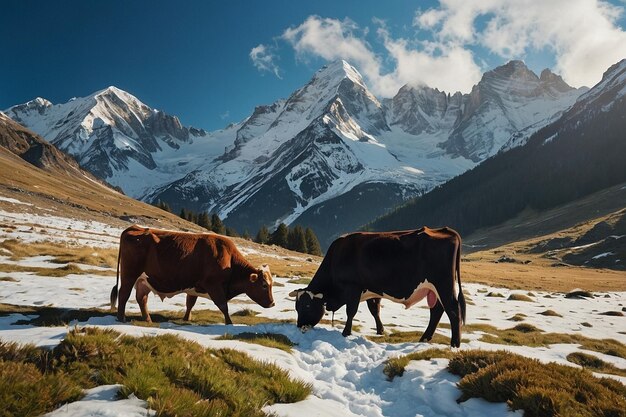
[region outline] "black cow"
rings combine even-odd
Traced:
[[[460,265],[461,238],[457,232],[449,228],[433,229],[425,227],[420,229],[397,232],[364,233],[353,233],[340,237],[331,244],[323,261],[308,287],[293,291],[290,295],[296,297],[296,309],[298,313],[298,327],[303,328],[317,325],[322,318],[325,308],[334,312],[346,304],[347,320],[342,334],[346,336],[351,334],[352,321],[360,301],[379,299],[371,306],[367,304],[377,321],[377,331],[383,327],[378,316],[380,297],[404,304],[407,309],[422,299],[427,298],[431,315],[428,327],[420,341],[426,341],[431,339],[444,311],[450,320],[452,333],[451,347],[459,347],[461,338],[461,324],[465,322],[466,304],[461,288]],[[455,283],[458,279],[458,299],[455,290]]]

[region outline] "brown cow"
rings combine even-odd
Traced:
[[[176,232],[142,227],[133,225],[121,233],[118,259],[117,278],[121,282],[119,290],[119,303],[117,317],[119,321],[125,321],[125,306],[135,285],[137,298],[144,320],[151,321],[147,306],[149,292],[154,292],[163,299],[182,293],[187,293],[185,320],[189,320],[191,310],[199,296],[212,299],[223,314],[226,324],[232,324],[228,311],[227,301],[244,292],[253,300],[265,308],[273,307],[274,303],[272,292],[272,277],[268,267],[254,268],[242,255],[230,239],[217,234]],[[118,282],[111,291],[111,308],[114,309],[118,293]]]

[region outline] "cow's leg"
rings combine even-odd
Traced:
[[[226,325],[232,324],[232,321],[229,315],[228,311],[228,307],[227,303],[228,299],[224,292],[221,288],[217,287],[211,287],[206,289],[209,296],[222,313],[223,313]]]
[[[223,314],[224,315],[225,323],[226,325],[230,325],[233,324],[228,312],[228,306],[226,302],[222,302],[224,303],[216,304],[217,306]]]
[[[198,298],[198,296],[191,295],[187,294],[186,301],[186,312],[184,316],[184,321],[189,321],[191,317],[191,311],[195,304]]]
[[[358,310],[358,306],[360,301],[360,296],[361,292],[358,290],[354,291],[352,290],[348,290],[345,292],[346,300],[347,300],[346,305],[347,320],[346,321],[345,327],[342,333],[344,337],[351,335],[352,323],[353,319],[356,314]]]
[[[384,332],[384,327],[382,323],[380,318],[381,298],[373,298],[367,300],[367,305],[370,312],[374,318],[376,323],[376,331],[378,335],[382,335]]]
[[[146,281],[144,278],[137,280],[136,289],[135,288],[136,294],[136,299],[140,307],[143,319],[149,323],[153,322],[152,321],[147,308],[148,297],[151,291],[151,289],[146,285]]]
[[[460,347],[461,333],[461,320],[460,307],[458,302],[454,295],[451,295],[443,300],[443,306],[448,317],[450,321],[452,335],[451,336],[451,347]]]
[[[125,307],[127,302],[130,297],[133,287],[135,283],[142,273],[142,271],[123,264],[122,267],[120,277],[120,286],[118,296],[118,304],[117,319],[121,322],[125,322]]]
[[[430,320],[428,326],[426,330],[422,336],[419,341],[422,342],[427,342],[431,340],[433,336],[437,326],[444,312],[444,307],[438,300],[436,305],[430,309]]]

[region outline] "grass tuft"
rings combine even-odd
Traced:
[[[258,315],[259,313],[255,311],[252,309],[247,308],[238,311],[232,314],[231,315],[231,316],[244,317],[253,317]]]
[[[562,317],[564,317],[563,316],[556,312],[552,310],[546,310],[538,314],[545,316]]]
[[[565,294],[565,298],[573,299],[577,299],[594,298],[594,296],[591,292],[587,291],[579,290],[575,290]]]
[[[607,311],[605,312],[599,313],[597,314],[608,316],[610,316],[621,317],[625,315],[622,312],[618,311]]]
[[[447,350],[433,348],[421,351],[402,356],[391,358],[386,361],[382,372],[386,375],[388,380],[391,381],[397,376],[403,376],[406,366],[410,361],[417,360],[429,360],[433,358],[451,358],[454,354],[451,350]]]
[[[508,298],[508,300],[516,301],[533,302],[534,300],[528,296],[523,294],[512,293]]]
[[[490,292],[485,295],[488,297],[493,297],[504,298],[504,295],[500,293],[496,292]]]
[[[571,362],[579,365],[586,369],[597,372],[622,376],[626,376],[626,370],[617,367],[593,355],[581,352],[574,352],[567,355],[566,359]]]
[[[527,316],[524,314],[522,313],[518,313],[516,314],[507,320],[518,322],[523,321],[525,320]]]
[[[234,335],[227,333],[215,339],[218,340],[237,340],[254,343],[268,347],[275,348],[290,352],[292,347],[295,345],[287,336],[281,334],[269,333],[260,333],[245,332]]]

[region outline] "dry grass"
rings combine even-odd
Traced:
[[[211,350],[172,335],[139,337],[123,336],[113,331],[86,328],[79,331],[73,330],[52,352],[30,346],[19,348],[14,345],[0,344],[0,391],[3,401],[3,415],[37,416],[56,408],[63,403],[76,400],[82,395],[81,389],[108,384],[123,384],[118,395],[124,399],[132,394],[148,402],[149,408],[164,416],[215,416],[222,415],[261,417],[266,415],[260,410],[263,406],[277,402],[291,403],[303,400],[311,391],[310,385],[290,378],[287,372],[272,364],[259,362],[240,352],[227,349]]]
[[[118,253],[117,249],[109,249],[86,247],[80,247],[65,245],[60,243],[48,242],[26,243],[14,239],[11,239],[0,242],[0,248],[3,248],[11,252],[11,260],[18,261],[28,257],[39,256],[53,256],[51,262],[58,263],[75,263],[103,267],[115,268],[117,263],[117,257]]]
[[[66,309],[50,307],[19,306],[0,303],[0,316],[18,313],[35,317],[18,321],[17,324],[41,326],[62,326],[76,320],[83,322],[92,317],[103,317],[112,315],[109,309]],[[180,311],[167,311],[151,312],[152,324],[145,322],[139,313],[127,313],[127,319],[134,325],[153,327],[159,327],[160,323],[171,322],[180,325],[197,325],[224,324],[223,314],[217,310],[193,310],[190,322],[183,320],[184,311]],[[256,314],[239,314],[235,313],[231,315],[235,324],[252,325],[270,323],[292,323],[294,320],[280,320],[256,316]]]
[[[563,317],[563,316],[553,310],[546,310],[538,314],[545,316],[559,317]]]
[[[527,316],[525,314],[521,313],[516,313],[515,315],[508,319],[508,320],[518,322],[523,321],[525,320]]]
[[[487,343],[498,344],[536,347],[554,344],[580,344],[584,349],[595,351],[601,353],[626,359],[626,346],[618,341],[613,339],[593,339],[577,334],[553,333],[546,333],[532,325],[524,323],[521,323],[510,329],[498,329],[490,325],[480,325],[482,331],[488,334],[483,335],[480,340]],[[470,325],[464,327],[465,331],[472,331],[476,328]]]
[[[250,242],[245,242],[246,246],[254,245],[259,248],[264,252],[278,255],[278,258],[271,256],[265,256],[262,254],[254,254],[246,255],[246,259],[254,265],[268,264],[273,275],[283,277],[297,277],[304,279],[313,277],[318,268],[322,258],[310,255],[296,253],[274,246],[258,245]],[[298,256],[305,259],[295,262],[291,256]],[[306,258],[311,258],[312,262],[305,261]],[[237,239],[236,244],[241,244]]]
[[[0,152],[0,194],[33,205],[29,206],[20,205],[19,210],[23,212],[74,218],[87,221],[97,221],[123,228],[134,222],[153,226],[183,230],[201,230],[198,226],[183,220],[177,216],[145,203],[135,200],[73,172],[69,173],[57,171],[49,172],[35,167],[9,152]],[[7,202],[0,202],[0,209],[15,211],[15,206]]]
[[[508,300],[514,301],[533,302],[535,301],[527,295],[514,293],[508,297]]]
[[[626,376],[626,369],[622,369],[604,361],[596,356],[581,352],[574,352],[567,355],[566,359],[571,362],[579,365],[588,370],[601,373],[617,375],[622,376]]]
[[[470,262],[462,262],[461,271],[463,282],[472,282],[495,287],[523,290],[559,292],[568,292],[579,287],[588,291],[626,291],[626,273],[618,271],[577,267],[571,266],[558,268],[552,267],[550,261],[545,259],[538,259],[527,265],[504,263],[495,264],[485,257],[483,251],[468,255]]]
[[[287,352],[291,352],[291,348],[295,345],[289,338],[282,334],[270,333],[260,333],[245,332],[234,335],[227,333],[215,339],[218,340],[238,340],[250,343],[253,343],[268,347],[282,350]]]
[[[378,343],[388,343],[392,344],[405,343],[414,343],[418,342],[424,332],[406,331],[408,332],[397,331],[384,335],[371,335],[366,337],[371,340]],[[430,342],[428,343],[450,345],[450,337],[435,332]],[[467,343],[470,341],[464,338],[460,341],[463,343]]]
[[[28,266],[24,266],[12,264],[6,264],[0,263],[0,272],[10,273],[15,272],[22,272],[33,273],[40,276],[55,277],[64,277],[71,274],[81,275],[86,274],[108,276],[115,276],[115,272],[102,270],[83,269],[74,264],[69,264],[65,266],[57,268],[52,268]]]

